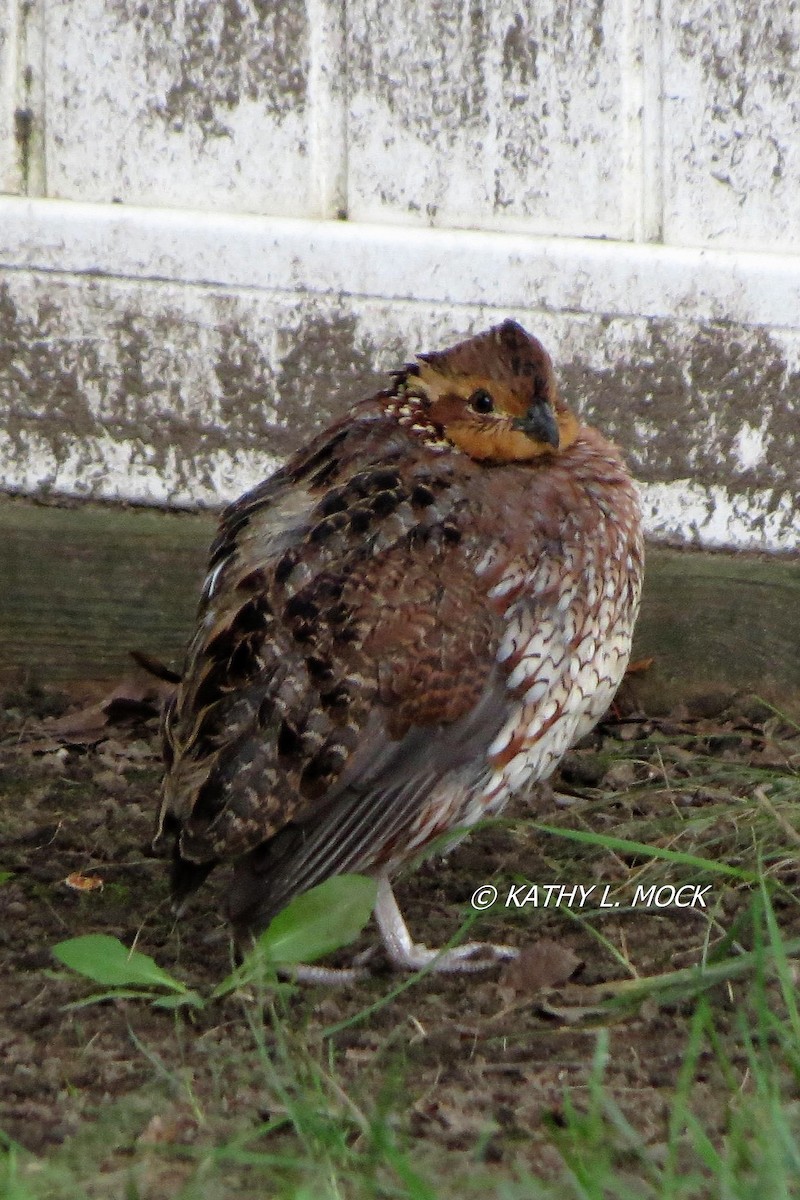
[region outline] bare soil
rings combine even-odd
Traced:
[[[388,971],[345,989],[301,987],[278,999],[279,1022],[267,1020],[263,1033],[283,1083],[265,1077],[239,996],[180,1016],[130,1000],[70,1009],[91,988],[56,964],[50,949],[60,940],[90,932],[106,932],[142,949],[205,995],[231,968],[231,946],[220,912],[224,876],[210,882],[178,925],[168,905],[166,866],[149,848],[159,783],[158,696],[152,685],[128,682],[64,692],[23,686],[7,691],[0,708],[0,872],[9,873],[0,886],[0,1129],[37,1156],[80,1140],[99,1122],[105,1131],[95,1151],[98,1174],[112,1176],[150,1142],[213,1146],[258,1125],[283,1106],[293,1061],[303,1090],[303,1053],[331,1066],[350,1101],[366,1113],[390,1104],[402,1115],[398,1136],[425,1160],[453,1163],[456,1173],[476,1162],[504,1176],[521,1166],[544,1174],[560,1170],[556,1148],[566,1091],[579,1107],[585,1094],[596,1040],[590,998],[597,983],[636,976],[646,977],[695,963],[750,904],[750,889],[738,882],[540,833],[535,822],[623,837],[754,866],[754,830],[763,816],[772,832],[784,782],[796,783],[800,749],[798,731],[753,698],[708,697],[666,719],[650,720],[629,700],[566,762],[560,775],[498,823],[402,879],[396,890],[413,933],[432,946],[447,941],[463,920],[476,886],[493,881],[503,897],[513,883],[608,885],[611,908],[570,916],[563,907],[492,908],[470,934],[532,947],[529,969],[512,976],[427,977],[335,1036],[329,1061],[322,1031],[380,1000],[398,983]],[[684,1057],[690,1001],[665,1006],[651,1001],[612,1020],[606,1084],[646,1145],[663,1144],[675,1081]],[[648,883],[711,885],[707,908],[630,909],[635,887]],[[746,1073],[746,1057],[733,1032],[745,984],[714,991],[716,1024],[734,1072]],[[710,1056],[694,1087],[710,1132],[724,1124],[726,1090]],[[789,890],[797,886],[798,835],[787,828],[781,853],[767,849],[767,867]],[[152,1195],[172,1195],[187,1167],[179,1161],[161,1167]],[[786,937],[800,935],[800,906],[787,903],[778,911]],[[558,968],[566,951],[580,964],[568,982]],[[549,954],[557,959],[552,981],[540,963]]]

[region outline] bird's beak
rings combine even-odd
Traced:
[[[526,415],[515,419],[512,424],[514,429],[521,431],[533,440],[546,443],[557,450],[560,441],[559,430],[551,407],[546,403],[540,403],[530,407]]]

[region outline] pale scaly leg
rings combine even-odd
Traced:
[[[307,984],[329,986],[344,986],[360,981],[370,976],[369,968],[364,967],[336,968],[328,968],[311,964],[299,964],[294,966],[278,966],[278,974],[281,978]]]
[[[519,952],[515,947],[478,942],[470,942],[442,952],[414,943],[395,899],[388,876],[382,874],[378,878],[378,890],[374,913],[388,957],[393,967],[400,970],[418,970],[429,965],[436,958],[432,971],[469,973],[487,969],[501,962],[516,958]]]

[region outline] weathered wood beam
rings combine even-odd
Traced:
[[[215,522],[212,514],[186,514],[107,506],[50,507],[12,498],[0,502],[0,682],[26,675],[45,684],[80,678],[114,678],[130,669],[129,649],[140,649],[179,667],[193,615]],[[649,548],[645,592],[633,657],[654,657],[654,666],[635,682],[641,701],[654,711],[711,692],[754,691],[797,712],[800,703],[800,562],[772,557],[677,551],[653,547]]]
[[[79,678],[111,678],[133,668],[127,651],[139,648],[178,665],[192,621],[207,552],[215,527],[214,516],[92,505],[68,507],[43,506],[19,499],[0,503],[0,677],[18,676],[20,670],[43,683]]]

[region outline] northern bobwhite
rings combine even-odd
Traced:
[[[418,968],[437,952],[413,944],[390,889],[391,874],[441,833],[499,812],[512,794],[551,773],[565,752],[593,727],[610,703],[628,661],[641,587],[643,548],[637,493],[617,449],[594,429],[580,424],[558,395],[549,357],[539,342],[511,320],[444,351],[422,355],[394,375],[392,386],[352,408],[272,476],[224,510],[180,687],[165,717],[166,773],[157,841],[174,845],[174,891],[182,898],[220,862],[234,863],[228,910],[238,934],[261,931],[291,898],[339,872],[372,872],[380,881],[375,914],[389,958],[398,967]],[[436,965],[442,969],[470,969],[515,953],[508,948],[469,945],[447,952]]]

